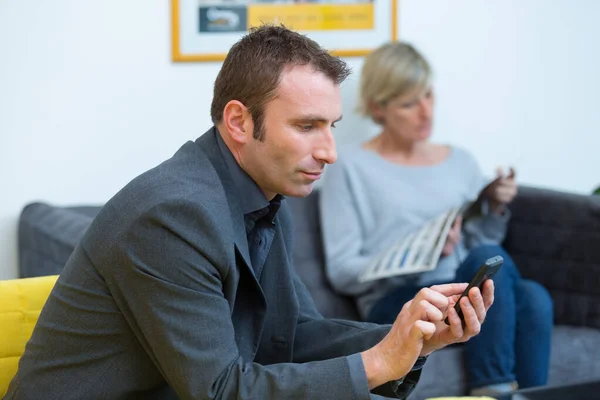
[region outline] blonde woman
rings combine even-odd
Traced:
[[[479,395],[506,392],[515,388],[542,385],[547,382],[553,309],[549,294],[540,284],[521,278],[513,260],[501,247],[510,213],[507,207],[517,193],[514,170],[504,174],[500,170],[494,182],[486,184],[474,158],[462,148],[434,143],[430,139],[432,130],[434,98],[431,68],[425,58],[411,45],[404,43],[389,43],[372,52],[365,61],[361,78],[360,111],[381,126],[381,132],[369,141],[340,148],[338,162],[330,166],[325,174],[320,203],[328,278],[337,291],[355,297],[360,312],[365,320],[378,323],[392,323],[403,306],[423,287],[441,283],[469,282],[485,259],[500,254],[504,259],[504,264],[494,279],[497,294],[480,333],[466,344],[467,370],[472,394]],[[475,215],[463,224],[460,218],[455,221],[436,269],[429,272],[362,283],[357,279],[370,262],[399,239],[450,208],[476,198]]]

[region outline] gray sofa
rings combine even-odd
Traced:
[[[525,277],[536,280],[549,289],[555,303],[555,328],[553,332],[550,383],[555,385],[592,380],[600,380],[600,196],[586,196],[521,186],[519,194],[511,206],[513,216],[504,246],[514,259]],[[19,249],[20,273],[22,277],[58,274],[100,207],[57,207],[42,203],[32,203],[23,209],[19,224]],[[294,260],[295,268],[308,287],[320,311],[327,317],[359,319],[352,300],[332,291],[325,277],[318,213],[318,192],[316,191],[306,199],[288,198],[295,219]],[[422,399],[438,396],[462,395],[466,393],[462,345],[455,345],[432,354],[425,366],[421,381],[410,399]]]

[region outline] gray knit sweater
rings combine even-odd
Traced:
[[[327,277],[338,292],[355,297],[360,314],[364,319],[376,301],[394,287],[405,284],[426,285],[438,281],[452,280],[458,267],[472,247],[480,244],[501,242],[504,238],[509,217],[508,209],[503,215],[487,212],[486,202],[482,202],[481,212],[464,224],[461,243],[450,256],[442,257],[435,270],[412,275],[388,278],[370,282],[360,283],[357,279],[372,260],[401,238],[452,207],[477,198],[486,183],[474,158],[463,149],[452,147],[449,156],[441,163],[430,166],[404,166],[389,162],[373,151],[363,149],[358,143],[340,148],[338,162],[327,167],[321,190],[320,203],[320,214],[325,252]]]

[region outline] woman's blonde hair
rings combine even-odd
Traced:
[[[371,107],[376,104],[385,105],[388,101],[415,91],[425,90],[431,85],[432,71],[428,62],[414,47],[407,43],[401,42],[392,42],[384,45],[371,52],[366,58],[361,72],[360,95],[359,104],[357,110],[360,114],[369,117],[378,123],[374,118],[371,111]]]

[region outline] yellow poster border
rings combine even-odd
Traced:
[[[180,24],[179,20],[180,10],[180,4],[179,0],[171,0],[171,50],[173,62],[203,62],[222,61],[226,58],[226,53],[187,54],[182,54],[180,46]],[[392,41],[397,41],[397,22],[398,0],[391,0],[391,29],[390,36]],[[350,50],[332,50],[331,53],[340,57],[359,57],[364,56],[369,53],[372,49],[354,49]]]

